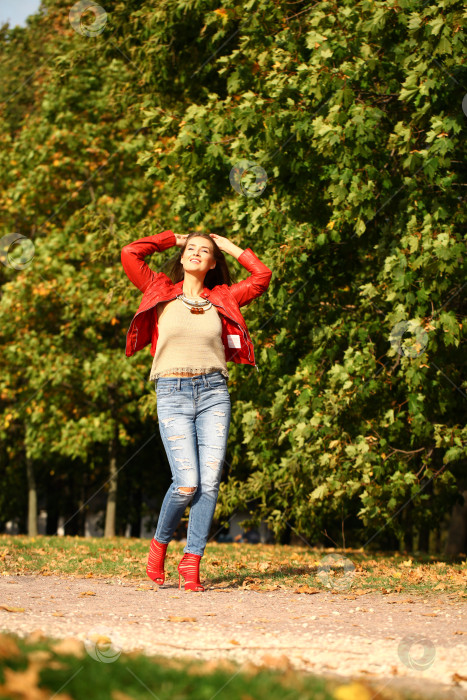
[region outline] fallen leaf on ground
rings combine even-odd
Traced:
[[[23,671],[15,671],[9,668],[4,668],[3,672],[4,674],[5,683],[0,686],[0,695],[14,696],[18,696],[24,700],[48,700],[51,696],[51,692],[44,688],[38,687],[40,664],[30,663],[27,669]],[[71,696],[66,693],[59,693],[52,696],[57,700],[72,700]]]
[[[274,656],[270,654],[264,654],[261,658],[262,665],[266,666],[269,668],[276,668],[284,670],[292,669],[293,667],[289,658],[284,654],[278,656]]]
[[[38,629],[33,630],[26,638],[25,640],[26,644],[35,644],[38,642],[43,641],[46,639],[46,635],[44,633],[42,629],[36,628]]]
[[[36,650],[30,651],[27,655],[28,659],[32,662],[37,663],[43,666],[52,659],[52,653],[47,650]]]
[[[347,685],[341,686],[334,691],[334,697],[338,700],[371,700],[373,696],[369,689],[362,684],[357,682],[354,682]]]
[[[93,591],[85,591],[80,593],[79,596],[94,596],[97,594]]]
[[[111,694],[112,700],[134,700],[134,698],[123,692],[119,690],[115,689],[111,691]]]
[[[140,591],[147,591],[158,590],[153,587],[150,586],[146,587],[140,587],[133,590]]]
[[[7,635],[2,634],[0,637],[0,659],[4,658],[8,658],[20,655],[20,651],[18,646],[14,639]]]
[[[322,592],[320,589],[316,588],[312,588],[308,586],[300,586],[293,591],[294,593],[303,594],[301,593],[308,594],[316,594]]]
[[[463,681],[467,681],[467,676],[464,676],[457,673],[454,673],[452,676],[452,681],[456,682]]]
[[[82,658],[85,654],[84,646],[82,642],[74,638],[66,638],[49,647],[55,654],[74,656],[78,658]]]
[[[168,620],[168,621],[175,622],[196,622],[198,618],[192,617],[179,616],[173,615],[169,615]]]
[[[0,607],[2,609],[3,609],[8,612],[24,612],[25,610],[24,608],[16,607],[9,606],[5,604],[1,604]]]

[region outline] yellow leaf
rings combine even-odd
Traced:
[[[358,682],[354,682],[347,685],[343,685],[336,689],[334,693],[334,697],[338,700],[370,700],[373,696],[367,687]]]
[[[24,612],[25,610],[24,608],[16,607],[9,606],[5,604],[1,604],[0,607],[2,609],[3,609],[8,612]]]

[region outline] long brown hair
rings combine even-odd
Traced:
[[[188,235],[182,248],[177,258],[170,269],[169,275],[174,284],[184,279],[184,269],[181,263],[181,258],[185,251],[186,246],[192,237],[201,237],[210,241],[213,246],[213,254],[216,261],[216,265],[214,269],[209,270],[206,274],[203,285],[211,289],[217,285],[226,284],[230,286],[232,283],[231,275],[226,262],[225,257],[213,238],[206,234],[193,232]]]

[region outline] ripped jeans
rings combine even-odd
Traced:
[[[187,506],[191,502],[188,524],[187,541],[184,551],[203,556],[216,505],[226,450],[231,414],[231,402],[225,377],[218,371],[191,377],[159,377],[156,383],[157,409],[160,433],[172,474],[172,482],[163,501],[154,538],[161,543],[169,543]]]

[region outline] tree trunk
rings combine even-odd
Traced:
[[[409,552],[413,552],[413,532],[412,515],[413,503],[411,500],[407,505],[405,511],[405,517],[403,520],[403,526],[404,530],[403,537],[404,547],[405,551]]]
[[[61,491],[61,481],[54,474],[54,479],[48,474],[46,485],[46,508],[47,512],[46,533],[48,535],[56,535],[58,528],[58,521],[60,513],[58,500],[56,494]]]
[[[418,543],[417,547],[418,551],[428,553],[430,545],[431,526],[432,522],[426,518],[421,518],[417,526],[418,536]],[[428,510],[433,507],[434,495],[434,482],[432,479],[423,489],[423,493],[430,496],[430,499],[421,504],[420,508]]]
[[[142,499],[142,490],[139,484],[134,491],[132,500],[131,505],[131,522],[130,535],[131,537],[140,538],[141,534],[141,521]]]
[[[117,476],[118,472],[117,465],[118,441],[118,423],[114,420],[114,433],[112,438],[109,443],[109,487],[107,499],[105,523],[104,537],[114,537],[116,529],[116,512],[117,490]]]
[[[420,526],[418,537],[418,551],[428,553],[429,551],[430,530],[428,526]]]
[[[38,532],[37,527],[37,495],[35,478],[32,460],[26,456],[27,483],[28,485],[28,521],[27,530],[29,536],[37,536]]]
[[[466,553],[467,549],[467,490],[460,494],[463,499],[463,504],[460,499],[453,507],[447,541],[445,548],[445,554],[448,556],[457,556],[462,553]]]

